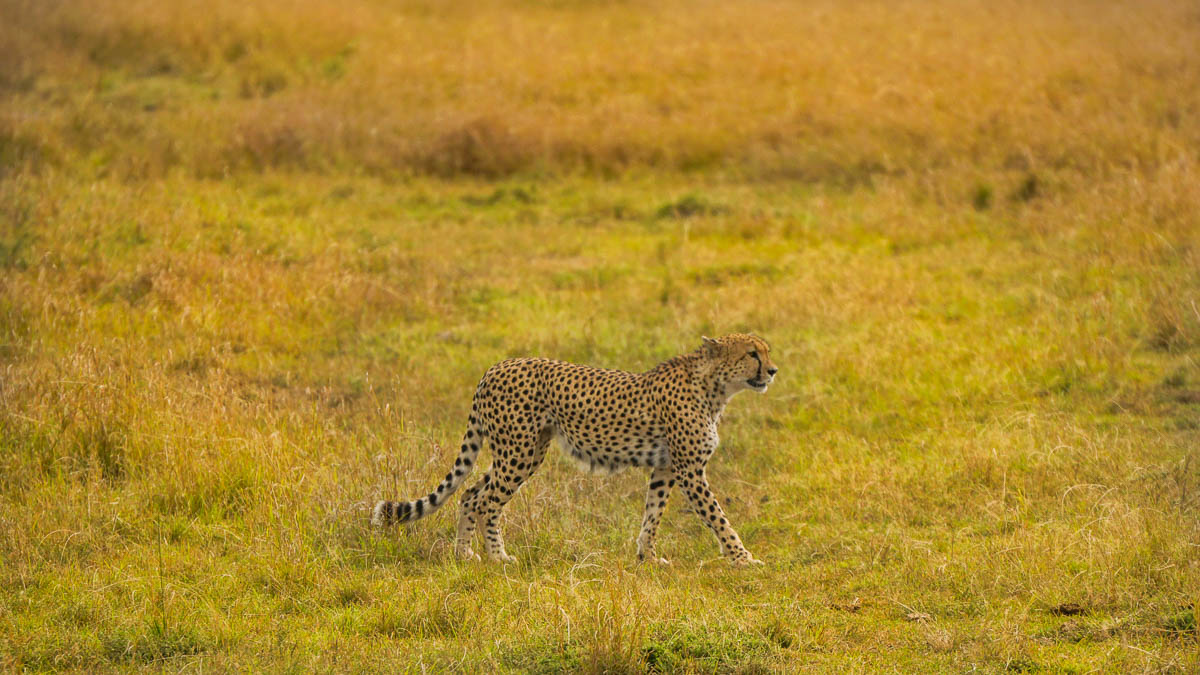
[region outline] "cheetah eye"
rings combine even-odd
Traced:
[[[753,350],[748,353],[748,355],[758,361],[759,357],[758,352],[754,350]]]

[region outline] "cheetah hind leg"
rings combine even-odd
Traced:
[[[506,444],[501,444],[493,440],[494,464],[488,473],[491,478],[476,497],[476,516],[482,518],[487,554],[490,559],[506,563],[515,562],[516,558],[506,552],[500,525],[501,511],[542,462],[553,434],[553,428],[544,427],[534,436],[516,437]],[[529,426],[533,426],[534,419],[518,420],[516,425],[523,421]]]
[[[477,518],[483,521],[485,548],[488,558],[494,561],[508,563],[518,560],[507,553],[503,536],[500,525],[503,507],[517,487],[510,488],[506,491],[499,489],[500,485],[497,481],[491,481],[481,492],[478,498],[478,510],[469,514],[468,518]]]
[[[462,495],[460,502],[459,515],[457,527],[455,551],[457,556],[463,560],[481,560],[479,554],[474,551],[472,545],[478,522],[478,499],[480,491],[491,479],[486,475]]]

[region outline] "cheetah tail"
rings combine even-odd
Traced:
[[[459,455],[455,460],[454,466],[434,491],[422,498],[411,501],[378,501],[372,512],[372,524],[379,526],[418,520],[432,513],[442,506],[461,485],[473,468],[481,448],[483,438],[481,426],[472,418],[463,439]]]

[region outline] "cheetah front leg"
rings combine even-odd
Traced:
[[[686,495],[692,508],[701,519],[713,532],[720,542],[721,554],[728,559],[731,564],[737,567],[744,567],[751,564],[764,564],[752,556],[742,543],[739,536],[730,524],[717,500],[709,488],[703,464],[696,463],[689,466],[676,468],[674,473],[677,481]]]
[[[660,564],[667,565],[671,563],[664,558],[659,558],[655,553],[655,539],[657,528],[675,482],[672,471],[669,467],[659,467],[652,471],[646,497],[644,515],[641,531],[637,539],[637,553],[639,561],[647,560]]]

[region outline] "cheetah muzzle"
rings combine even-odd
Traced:
[[[719,444],[718,427],[725,406],[733,395],[743,390],[765,392],[778,371],[770,359],[768,343],[754,335],[736,334],[714,339],[705,337],[699,349],[670,359],[643,373],[604,369],[539,358],[508,359],[491,367],[478,382],[466,431],[453,467],[431,494],[413,501],[378,501],[371,520],[378,525],[418,520],[438,509],[457,491],[474,467],[486,438],[493,452],[492,466],[461,496],[456,539],[456,553],[463,559],[480,559],[471,547],[476,530],[482,525],[487,556],[506,563],[515,559],[506,552],[500,525],[500,511],[543,461],[551,439],[557,436],[565,451],[587,472],[610,473],[634,466],[651,470],[642,525],[637,541],[638,559],[667,563],[656,555],[654,544],[657,528],[672,490],[679,485],[694,511],[718,538],[722,554],[734,565],[762,564],[748,552],[707,484],[706,465]]]

